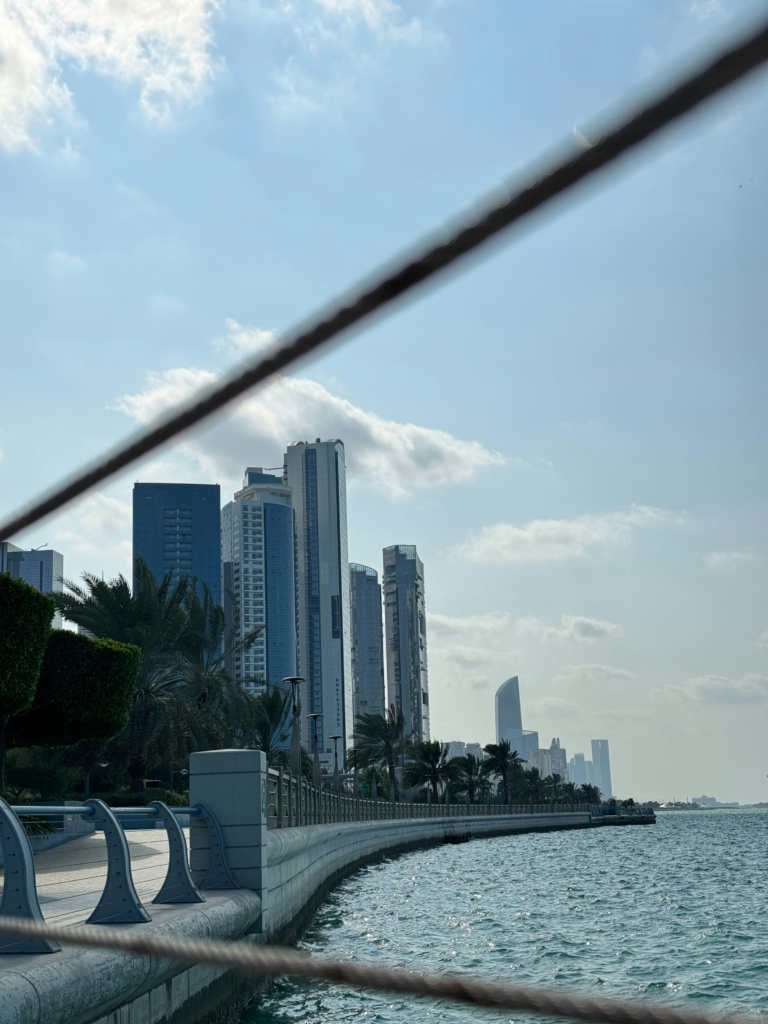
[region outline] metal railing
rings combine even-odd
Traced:
[[[605,808],[583,803],[570,804],[558,803],[519,803],[515,804],[454,802],[439,803],[405,800],[396,801],[363,797],[340,786],[336,790],[334,776],[329,776],[319,788],[304,778],[298,780],[286,769],[270,768],[268,772],[268,801],[267,824],[269,829],[321,824],[383,820],[511,815],[531,815],[559,813],[589,813],[593,817],[611,814],[622,816],[653,815],[653,810],[647,807],[623,808]]]
[[[152,918],[137,890],[135,880],[137,866],[146,900],[150,894],[152,904],[180,904],[205,902],[205,889],[232,889],[239,888],[227,867],[221,830],[213,813],[205,806],[171,808],[158,801],[144,807],[110,807],[95,798],[80,804],[10,805],[0,799],[0,842],[3,858],[3,883],[0,914],[30,920],[43,921],[40,901],[46,904],[50,917],[71,923],[82,915],[83,906],[91,908],[86,924],[117,924],[147,922]],[[97,851],[90,846],[81,853],[81,861],[69,861],[52,878],[37,880],[32,842],[23,821],[26,817],[31,832],[42,839],[63,826],[67,818],[79,818],[93,825],[93,831],[104,833],[105,844]],[[178,818],[200,819],[208,827],[210,861],[201,879],[196,884],[191,874],[187,840]],[[167,835],[164,851],[153,837],[129,843],[124,824],[131,819],[152,819]],[[58,950],[58,944],[36,939],[14,941],[0,935],[0,953],[49,952]],[[70,839],[90,839],[89,833],[73,834]],[[167,860],[167,869],[158,875],[158,863]],[[151,863],[148,873],[143,869],[141,860]]]

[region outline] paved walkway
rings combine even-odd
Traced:
[[[103,832],[95,832],[36,855],[35,860],[38,896],[42,912],[47,921],[68,925],[85,921],[98,902],[102,894],[106,877],[106,860],[105,837]],[[165,829],[143,830],[130,830],[125,833],[130,852],[133,881],[141,901],[147,906],[159,890],[165,877],[168,864],[168,844]]]

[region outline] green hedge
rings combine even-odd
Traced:
[[[136,646],[107,639],[97,639],[63,630],[53,630],[46,649],[34,702],[29,711],[12,719],[7,730],[9,746],[38,746],[53,747],[70,745],[85,739],[109,739],[121,731],[127,722],[142,653]]]
[[[55,610],[54,600],[23,581],[4,573],[0,577],[0,731],[12,716],[22,713],[32,705],[51,629],[51,623]]]

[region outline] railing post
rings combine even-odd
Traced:
[[[191,753],[190,757],[189,796],[191,806],[203,804],[215,817],[220,827],[225,861],[234,880],[240,887],[256,891],[262,899],[262,928],[264,919],[264,870],[266,866],[268,773],[265,753],[259,750],[230,749]],[[210,841],[205,823],[193,817],[190,830],[191,861],[193,876],[197,879],[204,873],[210,857]]]
[[[277,828],[284,828],[284,823],[283,816],[284,812],[283,807],[283,769],[281,765],[278,770],[277,789]]]
[[[0,843],[4,858],[4,882],[2,898],[0,902],[0,914],[22,919],[43,923],[44,919],[39,904],[36,889],[34,859],[29,840],[22,824],[6,802],[0,798]],[[57,952],[61,948],[58,943],[44,939],[21,938],[14,936],[0,936],[0,953],[36,953]]]

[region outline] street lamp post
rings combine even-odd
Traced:
[[[183,768],[178,770],[174,770],[174,764],[172,761],[170,764],[169,779],[169,784],[168,789],[171,793],[174,788],[174,778],[176,774],[180,774],[183,776],[187,776],[189,773],[187,769]]]
[[[324,718],[323,713],[312,713],[307,715],[307,719],[313,721],[313,744],[314,748],[313,769],[313,783],[318,792],[320,788],[321,774],[318,744],[317,725],[317,721]]]
[[[340,796],[340,778],[338,756],[338,741],[343,737],[340,735],[335,735],[330,737],[334,742],[334,786],[336,794]]]
[[[292,676],[283,678],[282,682],[290,684],[292,691],[292,725],[290,751],[290,765],[291,773],[297,778],[297,784],[301,777],[300,726],[299,728],[300,710],[299,688],[301,683],[305,682],[304,677]]]
[[[283,677],[282,682],[290,684],[292,696],[292,723],[289,762],[290,774],[296,779],[296,820],[298,825],[302,824],[302,776],[300,730],[300,684],[306,681],[303,677],[295,676]],[[289,782],[289,787],[293,785]]]

